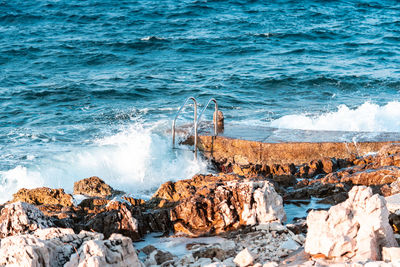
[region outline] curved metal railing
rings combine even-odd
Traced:
[[[192,100],[194,103],[194,119],[195,137],[195,142],[197,142],[197,131],[196,127],[197,119],[197,102],[195,98],[193,97],[188,97],[183,104],[182,104],[175,117],[172,124],[172,147],[175,148],[175,129],[176,121],[180,114],[182,110],[189,100]],[[195,156],[197,159],[197,155],[196,151],[197,149],[195,145]]]
[[[211,98],[204,107],[200,113],[196,121],[195,122],[195,127],[194,125],[195,131],[195,136],[194,145],[195,149],[194,154],[195,152],[195,158],[197,158],[197,149],[198,135],[197,137],[198,130],[198,126],[202,116],[204,112],[212,101],[215,105],[215,112],[214,110],[215,118],[213,119],[214,125],[214,136],[217,136],[218,132],[217,126],[218,118],[218,104],[216,100],[217,99]]]

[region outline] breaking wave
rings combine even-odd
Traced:
[[[201,159],[194,160],[193,153],[187,149],[171,150],[171,139],[151,128],[146,128],[137,123],[113,135],[94,140],[91,144],[83,147],[76,147],[67,152],[58,153],[54,152],[42,158],[35,158],[30,166],[17,166],[12,169],[0,172],[0,203],[7,201],[19,188],[33,188],[41,186],[46,186],[54,188],[64,188],[67,192],[72,193],[73,183],[78,180],[92,176],[98,176],[113,187],[131,194],[136,197],[148,198],[160,184],[169,180],[175,180],[189,178],[197,173],[204,173],[207,169],[207,162]]]
[[[296,115],[287,115],[270,122],[271,127],[290,129],[312,130],[337,131],[373,132],[400,132],[400,102],[394,101],[382,106],[370,102],[366,102],[356,108],[353,109],[345,105],[338,106],[336,111],[324,113],[317,115],[302,114]]]

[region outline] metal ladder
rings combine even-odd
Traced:
[[[193,97],[188,97],[179,109],[173,121],[172,126],[172,148],[175,148],[175,131],[176,121],[184,107],[190,99],[194,102],[194,153],[195,159],[197,159],[197,155],[198,133],[198,126],[202,116],[204,112],[212,101],[215,105],[215,119],[213,119],[214,123],[214,136],[217,136],[218,132],[217,130],[218,114],[218,105],[217,101],[213,98],[209,99],[209,100],[200,113],[198,117],[197,116],[197,100]]]

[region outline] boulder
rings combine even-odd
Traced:
[[[229,230],[236,229],[243,225],[254,225],[258,223],[267,223],[273,221],[282,221],[286,220],[286,216],[283,206],[282,197],[277,194],[272,184],[267,181],[261,181],[257,182],[251,181],[231,181],[225,183],[212,185],[198,189],[194,195],[181,201],[176,207],[171,210],[171,219],[174,224],[174,230],[192,236],[197,236],[205,234],[209,234],[220,233]]]
[[[381,185],[390,183],[395,182],[400,175],[400,167],[391,166],[382,167],[377,169],[370,169],[363,171],[358,172],[345,176],[341,180],[341,182],[350,182],[355,185],[364,185],[368,186],[375,185]]]
[[[13,198],[10,202],[15,202],[19,201],[24,202],[31,204],[38,205],[49,204],[54,205],[69,206],[73,206],[73,199],[72,195],[64,193],[64,189],[53,189],[45,187],[30,189],[21,188],[17,193],[13,194]]]
[[[85,242],[64,266],[67,267],[73,267],[77,266],[79,267],[90,266],[92,267],[113,266],[117,267],[144,266],[139,260],[132,243],[131,239],[118,234],[114,234],[110,236],[109,240],[92,240]]]
[[[52,221],[42,213],[39,209],[32,205],[24,202],[17,202],[8,204],[1,210],[0,219],[0,238],[4,238],[8,236],[12,236],[17,234],[30,233],[38,229],[51,227],[54,225]]]
[[[355,186],[349,193],[349,198],[344,202],[330,208],[329,211],[311,211],[307,217],[308,232],[305,244],[305,251],[312,255],[321,254],[329,258],[341,258],[355,260],[379,260],[381,256],[380,248],[385,246],[390,247],[397,246],[392,229],[389,224],[388,219],[389,213],[386,207],[386,203],[383,197],[376,194],[374,196],[371,189],[363,186]]]
[[[218,183],[222,183],[227,181],[240,180],[242,179],[236,175],[223,174],[218,176],[210,175],[203,175],[199,174],[194,176],[190,179],[181,180],[174,182],[167,182],[161,185],[151,198],[150,203],[156,204],[160,206],[164,205],[169,206],[174,206],[178,201],[186,199],[192,197],[196,193],[197,189]]]
[[[104,238],[101,234],[88,232],[83,232],[78,235],[71,229],[53,228],[47,228],[45,229],[39,229],[31,234],[12,236],[2,239],[0,251],[0,266],[8,266],[12,265],[17,266],[41,266],[48,267],[53,266],[60,267],[64,265],[77,248],[78,248],[87,240]]]
[[[110,196],[112,195],[114,191],[112,187],[108,185],[101,179],[98,177],[94,176],[89,178],[83,179],[74,183],[74,194],[78,194],[88,196],[97,197],[101,197],[105,198]]]
[[[137,220],[132,214],[129,208],[125,204],[115,201],[110,201],[104,211],[94,215],[89,219],[85,222],[84,229],[97,231],[104,234],[106,238],[110,237],[113,233],[118,233],[131,238],[133,240],[140,240],[141,236],[139,229],[139,225]]]
[[[395,181],[390,184],[387,184],[381,187],[381,192],[385,197],[393,195],[400,193],[400,177]]]
[[[254,257],[247,248],[245,248],[239,253],[237,255],[234,259],[234,264],[235,262],[238,266],[243,267],[247,266],[252,265],[255,259],[254,258]]]

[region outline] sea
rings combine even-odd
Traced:
[[[166,181],[188,178],[197,173],[212,172],[209,162],[201,157],[195,161],[191,149],[171,149],[171,122],[186,97],[195,96],[201,109],[210,98],[216,98],[227,123],[277,129],[382,133],[400,133],[400,1],[342,1],[180,0],[120,0],[32,0],[0,0],[0,203],[9,200],[18,189],[45,186],[64,189],[71,194],[74,181],[93,176],[99,176],[112,186],[138,197],[148,198],[160,184]],[[188,105],[177,122],[177,126],[190,124],[194,105]],[[212,120],[211,108],[204,113],[204,120]]]

